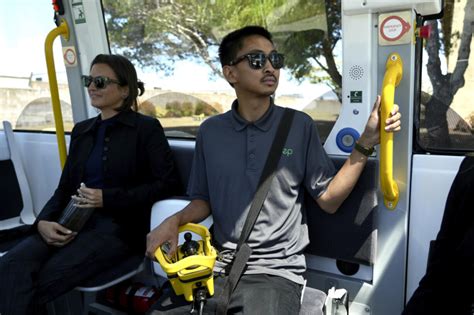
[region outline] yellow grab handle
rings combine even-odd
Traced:
[[[402,78],[403,72],[403,62],[399,54],[393,53],[389,55],[386,64],[386,69],[383,81],[381,100],[380,135],[381,139],[380,144],[380,178],[382,191],[385,205],[388,209],[393,210],[395,209],[399,199],[399,191],[397,183],[393,180],[393,133],[385,131],[385,121],[389,116],[394,104],[394,99],[395,89],[399,84]]]
[[[188,223],[179,227],[179,232],[190,231],[200,235],[202,237],[203,245],[203,249],[204,255],[199,255],[189,256],[174,263],[169,261],[164,255],[160,247],[155,252],[155,256],[160,264],[163,270],[168,274],[178,273],[177,272],[190,266],[200,266],[209,268],[212,272],[217,255],[217,252],[211,244],[211,237],[210,233],[207,228],[201,225],[192,223]]]
[[[183,245],[178,248],[178,253],[174,254],[174,258],[166,257],[161,246],[155,252],[155,256],[166,274],[176,295],[184,295],[185,301],[192,302],[194,299],[194,293],[197,288],[205,287],[210,296],[214,296],[213,268],[216,260],[217,252],[211,244],[211,236],[207,228],[197,224],[189,223],[179,227],[179,232],[190,231],[200,235],[202,239],[198,241],[199,245],[196,254],[185,257],[184,254],[179,252]]]
[[[53,45],[54,39],[61,34],[67,40],[69,40],[69,31],[67,23],[64,19],[61,19],[60,25],[48,33],[45,42],[45,54],[48,74],[51,98],[55,123],[58,146],[61,168],[63,168],[65,163],[67,154],[66,151],[65,137],[62,114],[61,111],[57,81],[53,53]]]

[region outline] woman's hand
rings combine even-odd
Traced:
[[[70,230],[64,227],[58,223],[50,221],[40,220],[37,225],[37,229],[39,233],[46,243],[53,246],[59,247],[63,247],[74,239],[77,233]]]
[[[103,207],[103,198],[102,189],[98,189],[90,188],[86,187],[84,183],[81,183],[81,187],[77,190],[78,194],[77,196],[72,196],[72,199],[77,202],[75,205],[80,208],[99,208]]]

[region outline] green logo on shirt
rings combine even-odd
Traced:
[[[283,148],[282,154],[288,157],[292,155],[293,153],[293,149],[289,148]]]

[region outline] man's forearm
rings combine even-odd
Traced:
[[[209,216],[211,213],[210,207],[208,202],[200,199],[195,199],[190,202],[184,209],[174,215],[178,220],[180,226],[191,222],[196,223],[200,222]]]
[[[356,150],[354,150],[330,183],[327,189],[316,201],[322,209],[329,213],[334,213],[349,195],[353,189],[357,182],[366,164],[368,157]]]

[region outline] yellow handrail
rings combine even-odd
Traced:
[[[381,138],[380,147],[380,175],[381,187],[385,205],[389,210],[394,210],[399,200],[399,189],[397,184],[393,178],[393,133],[385,131],[385,121],[389,116],[394,104],[394,99],[395,89],[399,84],[403,75],[403,62],[399,54],[393,53],[389,55],[386,64],[386,71],[384,77],[382,88],[381,105],[381,115],[380,134]]]
[[[69,39],[69,29],[67,23],[64,19],[61,19],[60,25],[48,33],[45,42],[45,54],[48,74],[50,91],[56,130],[61,168],[63,168],[66,160],[67,153],[65,141],[65,135],[61,110],[59,96],[57,80],[56,76],[53,52],[53,43],[55,38],[60,35],[64,35],[63,36],[67,42]]]

